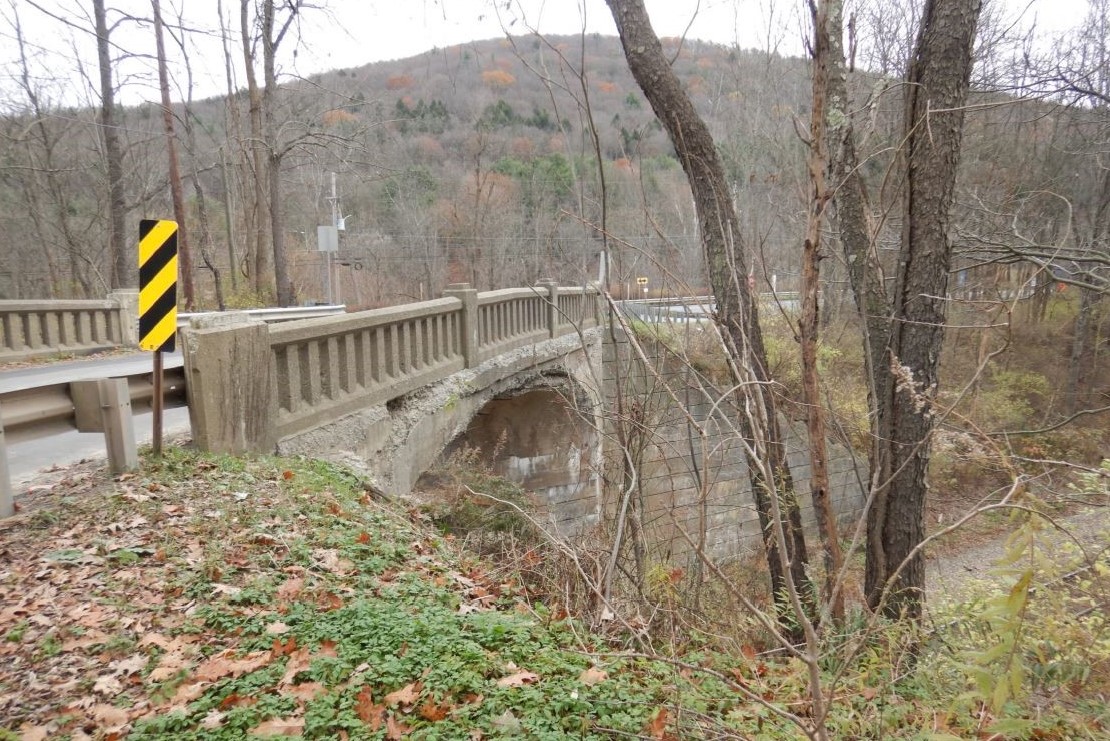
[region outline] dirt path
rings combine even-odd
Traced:
[[[1003,555],[1009,532],[1005,532],[986,543],[958,551],[958,541],[955,547],[950,546],[942,556],[928,558],[927,563],[927,588],[930,598],[957,596],[965,592],[970,582],[988,577],[997,562]],[[1090,559],[1110,547],[1110,506],[1088,506],[1080,512],[1056,519],[1057,528],[1046,527],[1041,536],[1041,547],[1049,552],[1069,542],[1080,544]]]

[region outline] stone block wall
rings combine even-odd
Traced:
[[[683,531],[696,541],[704,520],[707,552],[715,559],[726,560],[760,547],[760,528],[748,476],[745,447],[735,422],[736,414],[729,399],[696,370],[648,342],[648,364],[631,352],[627,338],[618,337],[616,342],[606,333],[604,361],[605,386],[609,408],[605,506],[608,517],[619,507],[620,455],[613,444],[618,383],[624,391],[623,410],[642,480],[635,490],[642,499],[644,528],[654,560],[683,564],[694,552]],[[866,479],[867,465],[838,440],[828,440],[830,484],[834,505],[843,520],[859,513],[865,501],[861,481]],[[788,447],[788,461],[806,525],[815,524],[809,490],[810,470],[804,422],[780,418]]]

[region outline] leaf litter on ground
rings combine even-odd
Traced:
[[[598,648],[539,605],[528,605],[511,583],[495,581],[407,508],[378,500],[354,473],[328,463],[303,459],[241,459],[212,457],[172,448],[163,458],[145,460],[141,472],[111,478],[102,472],[40,494],[34,508],[0,529],[0,738],[118,739],[288,737],[323,738],[603,738],[615,731],[633,735],[658,726],[660,710],[680,692],[711,692],[722,715],[740,701],[725,688],[676,678],[663,667],[617,656],[598,663]]]

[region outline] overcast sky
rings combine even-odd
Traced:
[[[295,58],[289,44],[280,56],[280,68],[284,74],[306,75],[337,68],[349,68],[376,61],[413,56],[431,48],[537,30],[548,34],[577,33],[584,27],[591,32],[616,34],[605,0],[317,0],[326,10],[305,11]],[[82,75],[95,81],[97,72],[94,38],[86,29],[91,29],[91,0],[0,0],[0,103],[9,111],[25,102],[15,86],[20,72],[13,23],[18,16],[31,60],[32,73],[53,101],[77,104],[93,100]],[[803,0],[645,0],[658,35],[679,35],[747,48],[776,48],[784,54],[801,54]],[[187,25],[199,31],[190,38],[197,98],[220,94],[225,88],[216,0],[161,0],[166,22],[183,12]],[[1082,18],[1087,0],[1002,0],[1009,16],[1024,28],[1034,23],[1048,35],[1076,25]],[[153,54],[152,31],[148,25],[121,20],[121,16],[150,17],[150,0],[107,0],[110,22],[121,21],[113,37],[118,53]],[[129,103],[157,99],[152,62],[140,59],[121,66],[122,99]],[[225,17],[236,23],[238,0],[223,0]],[[180,71],[179,52],[170,40],[168,52],[171,67]],[[242,52],[232,47],[233,58],[238,62]],[[184,85],[184,74],[174,75],[179,85]]]

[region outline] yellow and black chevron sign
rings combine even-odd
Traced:
[[[175,348],[177,313],[177,293],[178,253],[177,238],[178,226],[176,221],[145,219],[140,221],[139,262],[139,346],[144,350],[163,352],[172,352]]]

